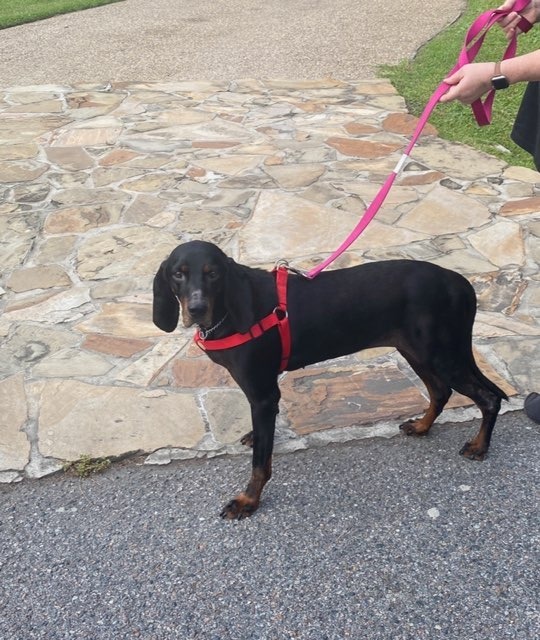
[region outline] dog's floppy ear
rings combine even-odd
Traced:
[[[165,270],[166,260],[161,265],[154,278],[153,285],[153,321],[156,326],[162,330],[169,333],[175,330],[178,324],[179,316],[179,304],[176,298],[173,294],[167,282]]]
[[[235,262],[233,259],[229,258],[227,264],[225,280],[225,285],[224,300],[226,309],[233,324],[237,332],[241,333],[245,333],[255,324],[255,320],[253,305],[253,293],[248,273],[245,268]]]

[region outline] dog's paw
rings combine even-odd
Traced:
[[[471,442],[467,442],[460,450],[460,454],[469,459],[479,461],[483,461],[487,455],[487,451],[483,448],[479,448],[478,446]]]
[[[253,448],[253,431],[251,431],[247,433],[239,440],[241,444],[251,448]]]
[[[225,506],[220,514],[221,518],[231,520],[237,519],[238,520],[251,516],[256,510],[258,508],[258,504],[252,499],[242,493],[232,500]]]
[[[423,436],[428,434],[431,425],[428,427],[423,423],[421,419],[411,419],[399,425],[399,428],[404,434],[409,436],[413,435],[418,436]]]

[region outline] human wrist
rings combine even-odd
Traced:
[[[502,65],[503,61],[498,61],[494,63],[493,74],[491,78],[491,88],[495,90],[499,90],[509,88],[510,82],[508,78],[502,70]]]

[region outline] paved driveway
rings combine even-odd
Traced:
[[[343,79],[372,78],[378,65],[412,57],[418,48],[456,18],[464,6],[463,0],[448,0],[443,3],[427,3],[416,0],[407,3],[406,10],[395,0],[360,1],[356,0],[273,0],[269,3],[262,0],[199,0],[193,3],[182,0],[126,0],[118,3],[2,31],[0,39],[0,85],[71,83],[83,81],[175,81],[183,79],[206,79],[219,80],[252,77],[301,79],[331,76]]]

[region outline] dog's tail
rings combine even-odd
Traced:
[[[488,378],[481,372],[473,358],[473,368],[477,379],[482,386],[486,389],[490,391],[498,397],[503,400],[508,401],[508,396],[504,391]]]
[[[489,391],[502,400],[508,401],[508,395],[499,387],[482,373],[477,364],[474,356],[471,341],[467,346],[468,358],[470,361],[471,369],[480,385],[485,389]],[[465,294],[461,301],[465,314],[469,316],[468,319],[470,323],[470,335],[472,335],[474,320],[475,320],[477,305],[477,297],[475,289],[469,281],[461,277],[465,284],[463,290]]]

